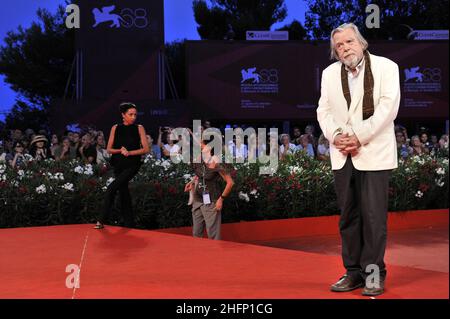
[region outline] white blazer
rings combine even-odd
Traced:
[[[397,168],[397,150],[394,129],[394,121],[398,112],[400,100],[400,86],[398,65],[387,58],[370,55],[371,65],[374,81],[374,114],[369,118],[363,121],[362,109],[364,88],[364,77],[365,63],[358,76],[357,82],[353,89],[350,108],[347,107],[347,103],[342,91],[341,78],[341,61],[336,62],[327,67],[322,73],[321,92],[317,110],[318,121],[324,135],[330,142],[330,153],[332,169],[337,170],[343,168],[347,157],[341,153],[334,145],[334,138],[339,129],[344,133],[355,134],[361,144],[358,154],[352,157],[353,164],[356,169],[364,171],[372,171],[392,169]]]

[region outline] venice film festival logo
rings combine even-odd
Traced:
[[[412,68],[404,70],[405,74],[405,82],[415,79],[415,82],[423,82],[423,73],[419,72],[420,67],[412,67]]]
[[[278,93],[279,87],[279,73],[278,69],[272,68],[268,68],[257,70],[257,67],[254,66],[250,67],[241,69],[241,80],[240,84],[241,88],[241,93]]]
[[[420,66],[415,66],[404,69],[404,91],[409,92],[440,92],[441,90],[442,70],[439,68],[431,68],[433,67],[422,68],[422,70]]]
[[[108,28],[137,28],[142,29],[149,26],[149,22],[147,10],[143,8],[124,8],[119,11],[117,10],[115,4],[110,6],[104,6],[100,8],[93,8],[92,13],[94,21],[91,28],[97,28],[101,26]],[[66,13],[68,13],[65,23],[67,28],[80,28],[80,10],[78,5],[73,4],[66,6]]]

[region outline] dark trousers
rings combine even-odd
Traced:
[[[366,272],[366,266],[374,264],[379,267],[381,281],[386,277],[386,270],[384,260],[387,236],[387,221],[389,177],[391,170],[375,171],[360,171],[355,169],[349,155],[343,169],[333,171],[338,204],[341,212],[339,227],[342,241],[342,259],[348,275],[353,276],[361,276],[364,280],[372,271]]]
[[[132,201],[128,186],[129,182],[137,173],[140,167],[138,166],[134,166],[130,167],[115,167],[114,170],[115,180],[108,186],[105,199],[103,215],[100,221],[102,224],[106,221],[111,211],[113,206],[116,193],[119,191],[121,204],[121,213],[125,223],[125,226],[130,227],[134,227],[134,216],[132,206]]]

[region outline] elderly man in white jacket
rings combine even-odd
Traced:
[[[386,58],[370,54],[367,49],[368,45],[354,24],[348,22],[333,30],[330,39],[331,57],[339,60],[327,67],[322,74],[321,95],[317,112],[318,121],[325,137],[330,141],[330,154],[338,203],[341,213],[339,227],[342,240],[342,259],[347,272],[341,279],[331,286],[331,290],[337,292],[350,291],[363,286],[362,295],[373,296],[384,293],[384,281],[386,277],[386,269],[384,261],[387,231],[388,188],[390,171],[397,167],[397,154],[394,130],[394,121],[398,112],[400,97],[399,71],[397,64]]]

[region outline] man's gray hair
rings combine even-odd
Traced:
[[[345,23],[332,30],[330,38],[330,59],[334,59],[339,60],[338,54],[337,53],[335,49],[335,45],[334,40],[333,38],[336,33],[344,31],[346,29],[351,29],[355,32],[357,40],[359,41],[362,46],[364,52],[368,47],[368,43],[359,31],[357,26],[355,24],[351,23]]]

